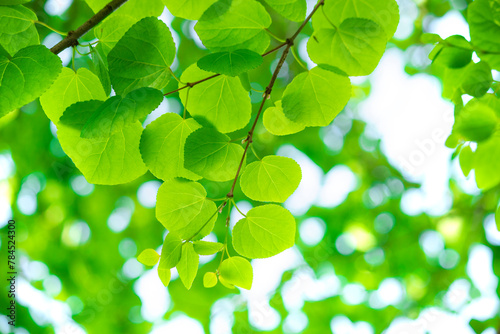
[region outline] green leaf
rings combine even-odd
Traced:
[[[3,6],[17,5],[29,2],[32,0],[0,0],[0,5]]]
[[[468,41],[462,36],[458,35],[454,35],[445,39],[445,41],[442,47],[437,46],[437,52],[434,61],[440,62],[446,66],[450,68],[459,68],[463,67],[467,65],[471,62],[473,52],[472,47]]]
[[[306,17],[307,3],[305,0],[264,0],[268,5],[284,17],[292,21],[299,22],[303,21]]]
[[[176,235],[172,233],[168,233],[164,241],[161,253],[160,263],[159,266],[163,268],[169,269],[175,267],[179,262],[181,258],[183,244],[181,239]]]
[[[150,87],[158,89],[164,88],[167,84],[171,76],[169,68],[174,59],[176,51],[174,42],[169,29],[162,21],[154,17],[147,17],[136,23],[129,29],[108,54],[108,59],[110,78],[114,88],[117,94],[124,95],[135,89],[143,87]]]
[[[487,63],[483,61],[473,64],[466,70],[462,85],[464,92],[472,96],[476,97],[480,97],[486,94],[493,82],[492,74],[491,69]]]
[[[200,255],[211,255],[216,253],[220,251],[224,248],[224,244],[218,242],[198,241],[194,241],[193,244],[195,252]]]
[[[222,262],[219,268],[220,275],[224,280],[233,285],[249,290],[251,289],[253,278],[253,270],[251,264],[245,259],[238,256],[234,256],[227,259]]]
[[[294,122],[287,118],[283,112],[282,104],[281,101],[276,101],[274,107],[270,107],[266,109],[263,115],[263,123],[265,127],[268,131],[274,135],[280,136],[293,134],[301,131],[305,129],[305,125],[295,122]]]
[[[163,180],[168,180],[177,177],[183,177],[192,180],[199,180],[201,177],[190,171],[184,168],[184,147],[187,137],[195,130],[201,127],[193,118],[183,119],[178,115],[174,113],[166,113],[148,125],[142,135],[140,148],[143,159],[146,165],[155,176]]]
[[[383,28],[388,41],[393,36],[396,31],[399,21],[399,8],[396,0],[377,0],[373,1],[357,0],[326,0],[322,10],[320,10],[312,17],[312,23],[315,30],[326,28],[332,29],[332,22],[335,26],[339,27],[343,21],[349,18],[363,18],[373,21]]]
[[[197,119],[201,125],[205,121],[216,127],[220,132],[227,133],[235,131],[244,127],[248,124],[251,116],[251,101],[248,92],[243,88],[239,79],[222,75],[197,85],[189,89],[189,97],[187,88],[179,92],[180,99],[191,115]],[[213,75],[214,74],[199,69],[195,63],[185,70],[181,77],[181,82],[194,82]],[[179,84],[182,88],[185,84]]]
[[[468,102],[460,112],[457,117],[453,127],[453,131],[463,136],[464,139],[467,140],[479,142],[488,139],[493,133],[499,121],[495,112],[495,104],[500,108],[500,103],[496,97],[488,95],[480,99],[474,99]]]
[[[474,164],[474,153],[470,147],[471,146],[464,146],[460,152],[459,159],[460,166],[463,173],[465,177],[467,177],[472,169]]]
[[[194,251],[192,243],[188,242],[183,245],[182,250],[182,254],[178,264],[176,266],[180,278],[185,287],[189,290],[197,274],[199,262],[199,255]]]
[[[158,267],[158,274],[161,281],[166,288],[169,284],[171,277],[171,273],[170,269],[165,267],[161,266],[161,262],[160,265]]]
[[[206,199],[206,192],[202,185],[196,182],[192,182],[176,179],[172,179],[163,183],[160,187],[157,194],[156,217],[168,231],[176,231],[185,228],[200,212]]]
[[[160,258],[160,255],[153,249],[144,249],[139,255],[137,259],[139,262],[147,266],[153,266],[157,264]]]
[[[111,92],[111,84],[109,76],[109,72],[107,62],[106,56],[102,53],[101,48],[95,48],[90,45],[91,54],[92,62],[92,69],[94,74],[98,77],[105,92],[106,96],[109,96]]]
[[[490,54],[500,52],[500,23],[495,18],[495,12],[491,6],[494,4],[494,1],[484,0],[474,0],[468,7],[468,19],[470,30],[471,42],[474,46],[476,48],[483,51],[488,51],[485,53],[478,53],[482,60],[489,62],[492,67],[500,71],[500,60],[498,60],[498,55]],[[497,61],[492,61],[495,57]]]
[[[139,149],[140,138],[143,130],[142,125],[137,121],[132,125],[124,128],[108,137],[87,139],[80,137],[82,128],[92,114],[103,102],[99,101],[85,101],[71,105],[64,113],[58,126],[58,139],[64,151],[73,161],[76,166],[90,183],[109,185],[127,183],[144,174],[147,170],[142,160]]]
[[[217,218],[217,208],[214,202],[206,199],[206,192],[202,185],[195,182],[185,181],[178,179],[174,179],[164,182],[160,187],[157,195],[156,216],[166,229],[183,239],[196,239],[201,238],[209,234],[212,230]]]
[[[38,19],[35,13],[29,9],[21,5],[16,5],[12,6],[0,6],[0,43],[11,56],[27,46],[39,44],[39,36],[34,23]]]
[[[262,64],[263,60],[261,55],[253,51],[244,49],[240,49],[240,50],[220,52],[210,54],[198,60],[197,64],[200,69],[211,72],[218,73],[234,77],[240,74],[256,68]]]
[[[92,100],[105,100],[106,96],[98,77],[87,69],[81,68],[76,72],[68,68],[64,67],[54,83],[40,98],[40,102],[46,115],[53,123],[57,124],[63,113],[69,106],[77,102]],[[86,117],[91,115],[85,115]]]
[[[295,122],[307,126],[325,126],[331,123],[333,120],[343,109],[351,97],[351,86],[349,78],[321,68],[316,67],[308,72],[304,72],[296,76],[284,91],[282,101],[283,111],[286,117]]]
[[[198,20],[202,15],[213,3],[217,2],[217,0],[163,0],[164,4],[172,15],[178,17],[191,20]]]
[[[239,144],[231,143],[229,137],[211,128],[202,128],[195,131],[187,137],[185,148],[185,167],[195,173],[209,180],[222,182],[230,180],[234,178],[244,150]]]
[[[161,15],[163,11],[164,6],[161,0],[149,0],[145,4],[143,0],[129,0],[121,6],[112,14],[111,13],[111,18],[118,15],[127,15],[133,17],[136,21],[146,17],[151,16],[157,17]],[[96,13],[105,7],[109,2],[109,0],[85,0],[91,9]]]
[[[205,288],[209,288],[214,287],[217,283],[217,277],[216,273],[210,272],[206,272],[203,278],[203,284]]]
[[[246,217],[237,222],[233,230],[233,245],[236,252],[243,256],[250,258],[267,258],[278,254],[294,245],[295,239],[295,220],[289,211],[282,207],[274,204],[269,204],[253,208],[247,212]]]
[[[266,156],[260,161],[253,162],[246,167],[240,179],[241,189],[246,196],[257,201],[283,202],[297,189],[302,177],[300,166],[294,160],[290,158],[278,156]]]
[[[108,137],[128,126],[133,126],[139,120],[144,117],[157,108],[163,99],[163,93],[156,89],[144,87],[130,92],[126,96],[122,97],[117,95],[109,98],[92,114],[82,129],[81,138],[103,138]]]
[[[252,88],[251,87],[249,76],[247,72],[243,72],[245,73],[242,73],[238,76],[243,87],[246,91],[250,92]]]
[[[425,44],[433,44],[438,43],[443,41],[443,40],[438,34],[430,33],[423,33],[420,37],[421,42]]]
[[[224,277],[220,276],[219,277],[219,282],[225,287],[231,289],[235,289],[235,286],[224,279]]]
[[[477,149],[475,153],[474,164],[476,183],[480,189],[487,190],[496,186],[500,183],[500,137],[498,134],[485,141],[478,143]]]
[[[37,98],[49,88],[58,76],[61,70],[61,60],[44,46],[29,46],[17,52],[15,56],[10,59],[0,55],[0,72],[2,75],[0,78],[0,118],[14,110],[21,107]]]
[[[260,53],[264,52],[267,48],[270,42],[270,38],[265,31],[271,24],[271,18],[263,6],[255,0],[235,1],[237,0],[219,0],[210,7],[202,16],[196,25],[195,30],[205,46],[213,52],[233,50],[245,48]],[[249,40],[259,35],[258,43]]]
[[[94,34],[99,41],[97,48],[105,57],[108,55],[111,50],[129,29],[133,26],[136,21],[133,17],[126,15],[117,15],[115,14],[110,17],[97,26],[94,30]]]
[[[361,76],[370,74],[377,66],[385,50],[387,38],[384,32],[377,23],[367,19],[355,18],[348,18],[340,24],[337,29],[332,28],[316,30],[309,40],[307,46],[308,53],[312,61],[318,64],[327,64],[336,67],[351,76]]]

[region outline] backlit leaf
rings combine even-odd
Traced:
[[[256,68],[261,65],[263,61],[262,56],[255,52],[245,49],[240,49],[240,50],[220,52],[210,54],[200,59],[197,64],[200,69],[211,72],[218,73],[234,77],[242,73]]]
[[[303,124],[292,121],[284,115],[281,101],[277,101],[274,106],[266,109],[263,115],[263,123],[265,127],[268,131],[274,135],[280,136],[293,134],[301,131],[305,129],[305,127]]]
[[[222,250],[224,246],[222,243],[216,242],[211,242],[205,241],[199,240],[201,241],[197,241],[193,242],[194,249],[197,254],[202,255],[211,255],[216,253]]]
[[[304,20],[306,16],[307,4],[306,0],[265,0],[266,3],[284,17],[292,21],[300,22]]]
[[[182,246],[183,244],[181,239],[177,236],[175,234],[169,233],[165,238],[162,249],[161,254],[160,262],[159,266],[163,268],[167,268],[169,269],[174,267],[178,264],[181,257],[182,251]]]
[[[213,3],[217,2],[217,0],[162,0],[171,14],[177,17],[183,18],[191,20],[198,20],[202,15]]]
[[[197,274],[199,262],[199,255],[194,251],[192,243],[188,242],[182,246],[182,253],[179,261],[176,266],[180,278],[182,282],[187,289],[190,289],[195,278]]]
[[[160,258],[160,255],[153,249],[144,249],[139,255],[137,259],[139,262],[147,266],[153,266],[157,264]]]
[[[222,262],[219,269],[220,275],[225,281],[233,285],[249,290],[251,289],[253,278],[253,270],[251,264],[245,259],[238,256],[234,256],[227,259]]]
[[[11,56],[27,46],[39,44],[39,36],[34,23],[38,19],[35,13],[29,9],[21,5],[16,5],[12,6],[0,6],[0,43]]]

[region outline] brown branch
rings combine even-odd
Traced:
[[[286,46],[281,56],[277,66],[273,73],[272,77],[268,85],[265,90],[262,101],[255,119],[246,139],[246,145],[231,188],[227,196],[228,198],[232,198],[234,194],[234,190],[246,156],[251,143],[252,143],[254,131],[265,104],[271,93],[272,89],[281,69],[290,50],[293,45],[296,38],[300,33],[317,10],[324,4],[324,0],[320,0],[292,37],[286,40],[286,42],[279,47]]]
[[[127,1],[128,0],[114,0],[109,3],[102,9],[92,17],[75,30],[68,32],[68,35],[62,40],[49,50],[55,54],[58,54],[67,48],[78,45],[78,39],[87,33],[91,29],[103,20]]]

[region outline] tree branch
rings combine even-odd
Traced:
[[[127,1],[128,0],[114,0],[110,2],[102,9],[92,17],[75,30],[68,32],[67,36],[49,50],[55,54],[58,54],[67,48],[78,45],[78,39],[87,33],[91,29],[103,20]]]
[[[293,45],[296,38],[300,33],[317,10],[324,4],[324,0],[320,0],[295,33],[283,44],[279,47],[286,46],[281,56],[277,66],[272,75],[270,82],[266,88],[263,97],[263,99],[255,119],[246,139],[246,145],[239,165],[231,188],[227,196],[228,198],[232,198],[234,194],[234,190],[246,156],[249,148],[253,140],[253,136],[255,128],[262,112],[264,106],[267,100],[270,96],[272,89],[281,69],[290,50]]]

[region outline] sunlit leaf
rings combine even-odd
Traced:
[[[251,264],[245,259],[238,256],[234,256],[227,259],[222,262],[219,269],[220,275],[225,281],[233,285],[249,290],[251,289],[253,278],[253,270]]]

